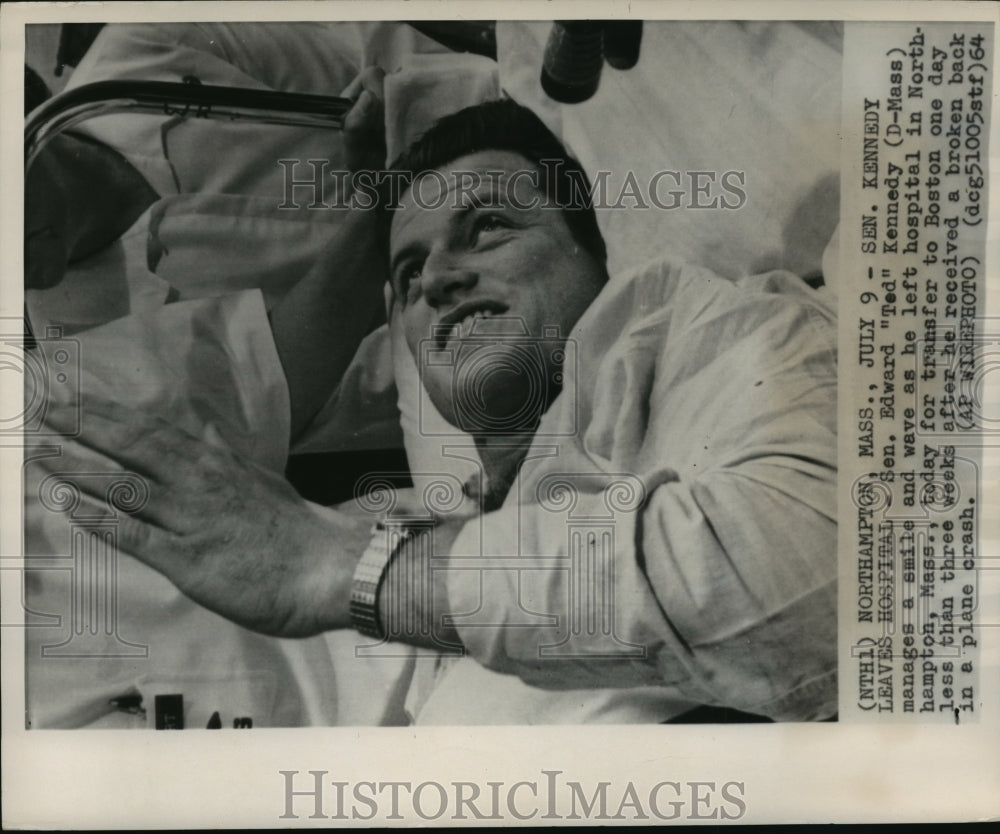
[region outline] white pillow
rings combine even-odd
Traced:
[[[681,176],[684,203],[692,200],[689,172],[706,171],[715,176],[714,189],[701,203],[717,199],[737,205],[739,196],[721,188],[720,179],[726,171],[745,171],[746,202],[738,209],[626,209],[598,209],[598,221],[607,241],[611,276],[665,255],[704,266],[730,279],[783,267],[804,277],[820,274],[822,254],[837,222],[839,206],[841,55],[842,25],[826,22],[645,21],[638,65],[622,72],[605,65],[597,93],[585,103],[564,105],[553,102],[540,87],[540,72],[550,22],[501,21],[497,27],[500,80],[506,93],[538,114],[567,144],[593,181],[598,171],[608,171],[608,202],[614,204],[630,171],[643,190],[658,171],[677,171]],[[678,187],[670,176],[660,178],[660,201],[670,206],[668,191]]]

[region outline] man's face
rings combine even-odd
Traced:
[[[462,157],[440,170],[441,177],[426,177],[404,195],[392,221],[390,247],[392,287],[408,345],[417,360],[426,390],[444,418],[465,428],[476,408],[489,416],[485,425],[518,417],[528,399],[545,396],[550,404],[553,379],[558,379],[559,345],[598,293],[606,277],[603,266],[574,241],[560,208],[541,208],[544,198],[524,172],[537,170],[530,161],[510,151],[486,151]],[[543,380],[524,360],[533,343],[542,361]],[[443,363],[426,361],[430,355],[451,357]],[[490,346],[477,354],[478,345]]]

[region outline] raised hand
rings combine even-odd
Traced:
[[[122,516],[117,532],[120,549],[164,574],[189,597],[234,622],[260,632],[287,637],[305,636],[349,625],[348,610],[351,576],[370,535],[371,518],[313,505],[301,499],[283,477],[230,450],[211,429],[207,438],[197,437],[157,417],[105,401],[89,399],[84,403],[83,428],[79,437],[67,439],[62,456],[46,459],[37,464],[81,490],[83,500],[105,501],[84,473],[130,471],[143,478],[148,489],[148,500],[133,512]],[[70,430],[76,413],[70,408],[53,407],[46,418],[54,430]]]

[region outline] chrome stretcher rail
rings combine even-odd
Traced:
[[[340,130],[353,103],[347,98],[180,82],[118,80],[92,83],[68,90],[47,101],[32,112],[26,121],[24,134],[25,174],[46,144],[57,135],[93,117],[112,114],[133,113],[322,129]],[[26,306],[24,320],[26,349],[35,346]]]
[[[196,118],[336,130],[342,129],[344,119],[352,104],[349,98],[178,82],[138,81],[98,81],[66,91],[33,111],[26,122],[24,144],[26,171],[48,141],[55,136],[92,117],[129,112],[184,118]]]

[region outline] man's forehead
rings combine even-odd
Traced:
[[[513,151],[491,150],[467,155],[445,165],[415,175],[411,185],[402,195],[399,203],[401,209],[394,212],[393,227],[415,210],[434,211],[445,209],[461,209],[490,200],[496,204],[516,203],[524,204],[533,192],[537,192],[539,181],[539,166]]]

